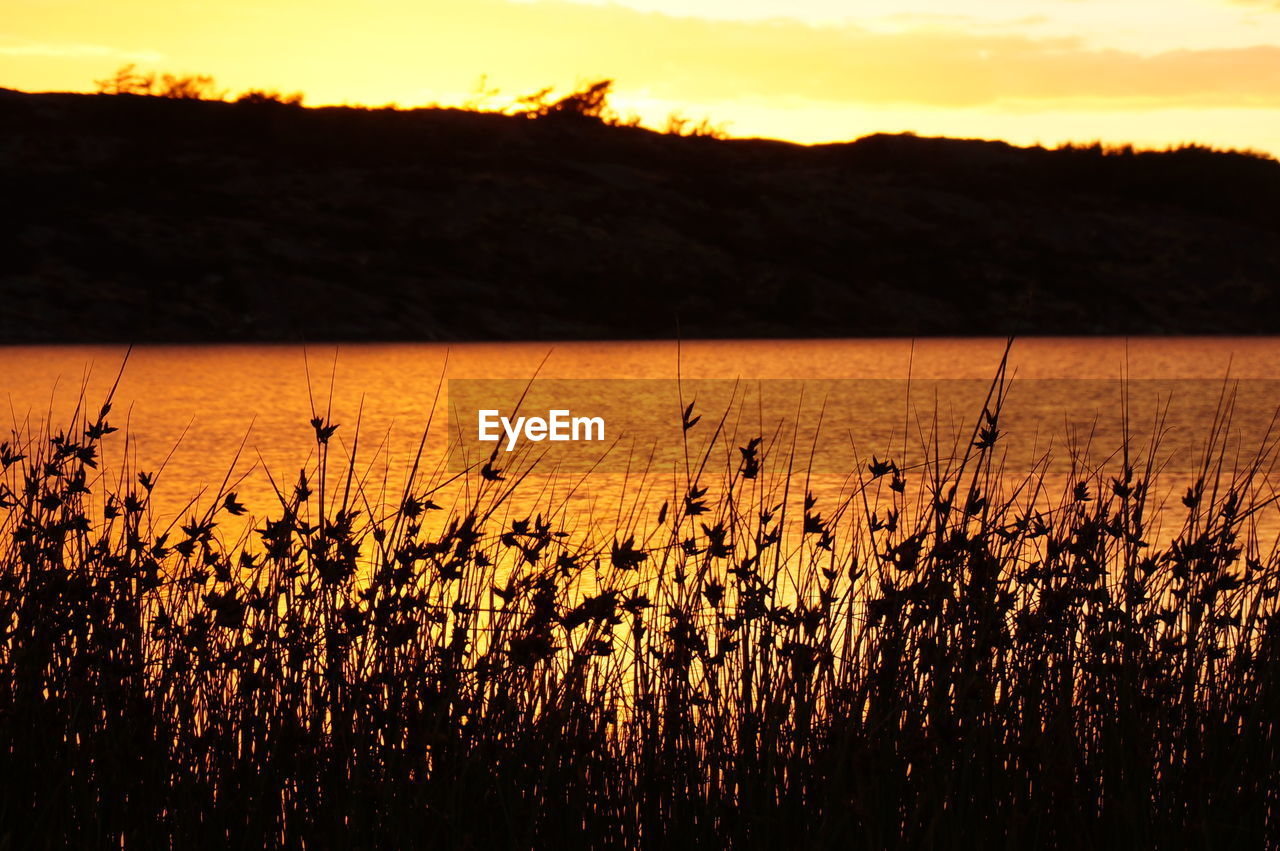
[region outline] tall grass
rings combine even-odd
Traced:
[[[766,438],[737,443],[714,418],[685,412],[688,461],[672,499],[619,513],[615,523],[583,522],[549,498],[528,516],[511,516],[532,480],[490,462],[452,483],[412,460],[400,488],[365,475],[357,445],[343,458],[328,415],[315,415],[316,463],[299,477],[275,480],[278,502],[245,536],[220,536],[245,510],[229,483],[170,529],[150,510],[155,477],[123,460],[112,474],[98,467],[112,405],[81,409],[67,426],[19,429],[0,448],[0,842],[4,847],[596,847],[1253,848],[1276,846],[1280,643],[1278,553],[1259,544],[1252,524],[1269,503],[1270,441],[1246,464],[1228,463],[1225,416],[1207,435],[1201,470],[1162,508],[1158,446],[1139,454],[1128,442],[1103,466],[1081,462],[1058,494],[1042,469],[1001,470],[1003,368],[970,432],[859,463],[840,502],[825,507],[807,492],[803,449]],[[1178,513],[1180,526],[1160,544],[1152,521]]]

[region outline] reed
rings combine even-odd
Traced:
[[[1201,471],[1192,482],[1163,482],[1156,447],[1139,454],[1127,444],[1104,464],[1080,463],[1060,490],[1042,469],[1002,469],[1000,410],[1008,384],[1002,367],[971,431],[857,465],[841,500],[825,506],[808,492],[804,450],[761,435],[738,442],[715,417],[685,411],[688,463],[669,498],[588,522],[548,496],[538,510],[514,516],[534,479],[491,462],[453,482],[413,458],[396,484],[339,451],[329,415],[314,416],[315,464],[295,479],[275,479],[277,503],[240,535],[222,534],[248,516],[229,479],[170,528],[150,508],[156,479],[124,457],[111,472],[99,466],[112,404],[80,408],[70,423],[17,429],[0,451],[0,847],[448,847],[1253,848],[1276,847],[1280,645],[1278,554],[1259,542],[1254,523],[1271,502],[1269,440],[1247,464],[1228,463],[1225,418],[1207,436]],[[1152,532],[1157,514],[1177,528],[1162,543]],[[1173,508],[1158,502],[1174,486]]]

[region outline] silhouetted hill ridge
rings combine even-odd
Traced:
[[[1159,153],[1017,147],[1001,142],[876,134],[850,143],[806,146],[774,141],[676,137],[586,120],[533,119],[446,109],[378,110],[172,100],[148,97],[0,92],[0,187],[6,199],[0,265],[0,341],[622,338],[684,335],[717,337],[1025,333],[1280,333],[1280,163],[1267,157],[1194,148]]]

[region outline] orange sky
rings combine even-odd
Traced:
[[[616,79],[615,106],[660,127],[672,111],[725,124],[730,133],[812,141],[843,140],[878,131],[1001,138],[1020,143],[1100,140],[1158,146],[1186,141],[1280,152],[1280,0],[990,0],[958,4],[951,0],[627,0],[620,2],[549,0],[221,0],[207,3],[182,0],[8,0],[0,31],[0,85],[27,90],[92,90],[92,81],[129,62],[160,71],[210,73],[232,93],[251,87],[305,91],[308,103],[460,103],[473,97],[481,74],[500,91],[490,106],[550,84],[564,88],[598,76]]]

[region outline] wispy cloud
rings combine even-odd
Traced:
[[[17,44],[0,44],[0,55],[18,57],[63,58],[73,59],[102,57],[137,62],[157,62],[164,58],[164,54],[154,51],[137,51],[123,50],[105,45],[76,43],[21,43]]]
[[[1015,33],[973,32],[935,20],[930,26],[887,32],[850,24],[817,26],[796,22],[711,22],[622,9],[546,3],[541,8],[560,6],[554,20],[567,30],[593,33],[594,39],[574,45],[579,69],[617,77],[621,85],[643,86],[654,96],[709,102],[750,98],[874,104],[913,104],[948,107],[980,106],[1012,101],[1055,108],[1065,102],[1088,101],[1095,106],[1109,102],[1129,108],[1205,105],[1222,106],[1280,106],[1280,47],[1267,45],[1237,48],[1168,50],[1150,55],[1118,49],[1095,49],[1078,37],[1036,37]],[[527,19],[531,64],[536,64],[538,20]]]

